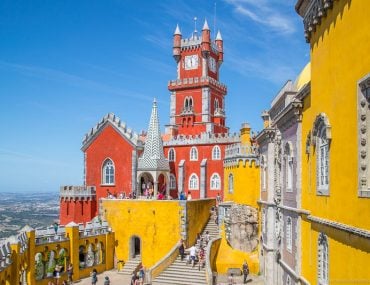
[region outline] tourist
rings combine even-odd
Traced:
[[[139,279],[139,284],[144,284],[145,272],[145,270],[143,266],[142,265],[138,273]]]
[[[221,198],[220,193],[218,193],[216,198],[217,204],[217,206],[220,202],[221,204]]]
[[[206,246],[210,240],[210,236],[209,231],[206,231],[205,236],[205,240]]]
[[[91,283],[92,285],[96,285],[97,281],[98,281],[97,274],[97,270],[94,268],[90,275],[91,275]]]
[[[105,276],[104,285],[110,285],[110,280],[108,276]]]
[[[188,202],[190,200],[192,200],[191,192],[189,190],[188,193],[187,198]]]
[[[244,260],[244,262],[242,266],[243,278],[243,283],[246,284],[247,282],[247,277],[249,273],[249,268],[246,260]]]
[[[233,273],[231,273],[228,278],[228,285],[232,285],[235,284],[234,281]]]
[[[183,191],[181,191],[179,198],[179,200],[186,200],[185,195]]]
[[[195,265],[195,262],[197,250],[194,244],[189,250],[190,262],[191,260],[192,267],[196,266]]]
[[[181,257],[181,260],[182,262],[185,256],[185,247],[184,242],[181,238],[179,245],[179,253]]]
[[[68,279],[67,279],[69,284],[72,284],[73,268],[73,267],[72,263],[70,263],[67,268],[67,275]]]
[[[198,254],[198,261],[199,265],[198,270],[200,271],[201,268],[204,268],[205,264],[205,251],[203,247],[201,247]]]
[[[138,276],[134,273],[133,272],[131,280],[131,284],[129,285],[138,285]]]

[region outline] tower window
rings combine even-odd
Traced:
[[[217,145],[213,147],[212,152],[212,159],[215,160],[220,160],[221,158],[221,151],[219,146]]]
[[[198,190],[199,188],[198,176],[197,175],[193,173],[190,177],[189,180],[189,189],[192,190]]]
[[[175,150],[172,148],[171,148],[168,153],[168,160],[171,161],[175,161]]]
[[[109,185],[111,185],[115,183],[115,176],[114,178],[115,172],[114,165],[112,161],[113,160],[108,159],[107,158],[103,164],[102,171],[102,184]]]
[[[196,147],[192,147],[190,151],[190,160],[193,161],[197,161],[198,159],[198,151]]]
[[[234,184],[233,175],[231,172],[228,177],[228,191],[229,193],[233,193],[234,189]]]
[[[170,186],[169,184],[170,189],[176,189],[176,178],[174,174],[170,174]]]
[[[286,190],[287,192],[291,192],[293,187],[293,163],[292,148],[291,143],[286,143],[285,148],[284,154],[285,166],[285,182]]]
[[[211,177],[210,186],[211,190],[220,190],[221,188],[221,180],[219,174],[215,173],[211,176]]]

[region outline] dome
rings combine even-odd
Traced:
[[[309,61],[297,77],[294,83],[294,85],[296,89],[297,92],[306,84],[310,82],[311,78],[311,65]]]

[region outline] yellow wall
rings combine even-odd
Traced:
[[[314,216],[364,229],[370,230],[370,219],[361,217],[370,217],[370,198],[358,198],[358,182],[357,109],[357,81],[370,72],[370,58],[369,54],[370,46],[370,5],[365,1],[342,0],[333,2],[333,7],[322,20],[312,35],[311,42],[311,96],[305,99],[302,126],[302,149],[305,149],[306,138],[309,131],[313,129],[313,124],[317,115],[323,111],[328,117],[332,130],[332,140],[330,146],[330,183],[329,196],[316,196],[316,156],[312,146],[309,160],[305,153],[302,158],[302,207],[307,210]],[[353,235],[331,228],[324,227],[308,221],[302,221],[302,272],[304,277],[314,284],[317,280],[317,241],[319,232],[324,232],[329,237],[329,278],[330,284],[339,279],[348,280],[361,279],[370,281],[370,274],[365,266],[361,265],[370,263],[369,241],[365,241]],[[351,280],[342,284],[355,284]]]
[[[130,240],[132,236],[137,235],[141,240],[141,254],[142,262],[145,267],[150,267],[166,255],[170,250],[180,239],[180,219],[181,209],[178,201],[164,201],[142,200],[103,200],[102,205],[105,213],[105,217],[115,233],[116,239],[116,246],[115,250],[117,259],[127,261],[129,258]]]
[[[216,269],[219,274],[225,274],[229,268],[239,268],[241,269],[245,259],[248,264],[251,273],[258,274],[259,270],[259,260],[258,247],[254,252],[248,253],[238,250],[232,248],[228,243],[225,236],[224,231],[222,231],[221,240],[217,255],[216,264]]]
[[[254,162],[250,163],[249,161],[244,162],[240,160],[237,166],[230,166],[224,168],[224,201],[232,201],[239,204],[245,204],[257,208],[257,201],[259,197],[260,185],[260,177],[259,168]],[[233,174],[234,184],[234,192],[229,194],[229,183],[228,178],[230,173]]]

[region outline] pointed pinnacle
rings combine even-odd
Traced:
[[[181,32],[178,24],[177,24],[174,34],[175,35],[181,35]]]
[[[216,36],[216,40],[222,40],[221,34],[219,29]]]
[[[205,20],[202,30],[210,30],[208,24],[207,20],[205,18]]]

